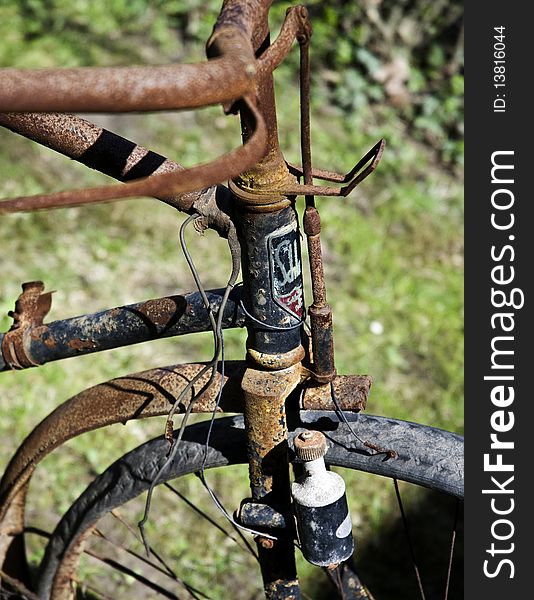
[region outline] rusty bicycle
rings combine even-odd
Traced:
[[[0,69],[0,125],[123,182],[118,184],[3,200],[0,204],[1,219],[12,212],[62,208],[142,196],[154,197],[188,215],[180,230],[181,245],[198,287],[196,292],[159,298],[82,316],[45,323],[52,299],[40,281],[25,283],[13,310],[11,330],[0,334],[0,371],[27,369],[53,361],[151,340],[203,331],[213,332],[214,354],[209,362],[161,367],[113,379],[83,391],[61,405],[34,428],[12,458],[0,482],[0,579],[12,595],[29,598],[73,598],[81,587],[78,564],[92,535],[102,535],[97,523],[108,513],[121,520],[118,509],[133,498],[148,493],[141,529],[151,563],[165,585],[111,559],[106,562],[161,597],[209,597],[209,591],[190,587],[157,553],[143,532],[156,486],[194,472],[237,533],[236,538],[258,561],[267,599],[301,598],[295,560],[295,545],[310,563],[325,568],[341,598],[373,598],[352,569],[353,539],[344,483],[328,466],[367,472],[427,487],[459,499],[463,498],[463,437],[421,424],[363,414],[372,383],[368,375],[338,375],[335,366],[331,307],[327,301],[321,250],[321,223],[314,196],[348,196],[380,163],[385,141],[379,140],[346,175],[312,167],[310,144],[310,23],[304,6],[290,7],[278,36],[271,44],[268,21],[270,0],[225,0],[207,45],[207,62],[156,67],[55,69]],[[25,500],[33,472],[46,456],[71,438],[107,425],[165,415],[165,434],[128,452],[97,477],[66,512],[49,538],[38,570],[29,570],[25,549]],[[244,144],[213,162],[187,168],[71,113],[179,110],[216,104],[240,116]],[[296,41],[300,47],[301,166],[287,163],[278,142],[273,73]],[[225,288],[205,291],[184,239],[188,225],[200,231],[211,228],[227,241],[233,269]],[[250,491],[238,506],[227,510],[205,480],[206,469],[248,462]],[[245,326],[248,333],[245,361],[225,360],[223,331]],[[305,197],[302,225],[310,261],[312,303],[305,308],[297,197]],[[191,413],[206,413],[212,417],[188,426]],[[290,464],[296,475],[291,484]],[[173,423],[182,414],[180,427]]]

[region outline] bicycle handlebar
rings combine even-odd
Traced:
[[[256,70],[255,65],[256,61],[251,40],[256,19],[259,13],[271,4],[271,0],[225,0],[208,46],[209,60],[203,63],[160,66],[118,67],[86,67],[66,69],[0,69],[0,110],[4,112],[48,111],[77,112],[118,112],[172,110],[198,107],[233,101],[254,91]]]
[[[208,61],[200,64],[156,67],[51,69],[24,70],[16,69],[0,69],[0,111],[0,123],[50,147],[65,146],[55,133],[33,135],[33,126],[18,127],[21,120],[9,113],[29,111],[67,111],[118,112],[191,108],[221,103],[226,107],[241,99],[252,124],[252,134],[243,146],[210,163],[183,170],[176,163],[165,173],[160,173],[119,186],[112,185],[95,188],[11,199],[0,203],[0,213],[66,207],[136,196],[173,197],[172,205],[186,213],[192,210],[195,199],[189,192],[198,191],[236,177],[257,163],[269,151],[273,132],[268,132],[263,116],[256,107],[253,99],[257,83],[278,66],[287,53],[294,39],[309,27],[306,8],[298,7],[289,9],[278,39],[257,60],[253,51],[263,40],[266,16],[273,0],[225,0],[207,47]],[[68,152],[60,151],[72,157],[77,151],[71,146]],[[76,143],[84,144],[80,138]]]

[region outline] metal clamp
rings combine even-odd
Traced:
[[[320,169],[312,168],[312,177],[322,180],[349,184],[343,187],[337,187],[310,185],[297,185],[279,190],[275,190],[279,193],[284,195],[335,196],[347,196],[365,179],[376,169],[381,159],[385,145],[385,140],[381,138],[356,164],[347,174],[343,175],[338,173]],[[304,173],[302,167],[290,163],[286,163],[290,172],[298,177],[302,177]]]

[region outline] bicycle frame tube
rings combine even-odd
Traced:
[[[27,138],[44,145],[91,168],[122,181],[129,181],[139,178],[171,171],[183,171],[185,167],[165,157],[73,114],[55,113],[0,113],[0,125]],[[187,211],[193,202],[198,200],[203,190],[160,199],[178,209]]]
[[[211,330],[211,325],[200,292],[165,297],[45,324],[38,324],[27,327],[22,334],[16,329],[0,336],[0,371],[27,368],[66,358],[92,353],[157,339]],[[222,328],[244,327],[245,315],[240,305],[242,289],[237,287],[230,295],[225,305]],[[207,291],[207,296],[213,310],[217,311],[221,304],[224,293],[223,289]]]

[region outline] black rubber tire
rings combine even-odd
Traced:
[[[305,411],[299,415],[288,415],[291,448],[293,436],[303,428],[321,430],[330,442],[326,458],[328,464],[372,473],[409,482],[445,493],[463,499],[463,437],[443,430],[395,419],[361,414],[348,414],[347,418],[360,438],[396,452],[398,456],[393,459],[366,449],[355,439],[347,424],[339,422],[332,412]],[[38,588],[39,598],[49,599],[55,574],[62,559],[83,532],[111,510],[145,492],[165,459],[169,443],[161,437],[142,445],[123,456],[95,479],[64,515],[51,537],[41,564]],[[246,462],[246,439],[242,416],[216,419],[210,440],[205,468],[210,468]],[[204,457],[208,422],[202,422],[186,428],[173,462],[162,476],[161,482],[200,470]]]

